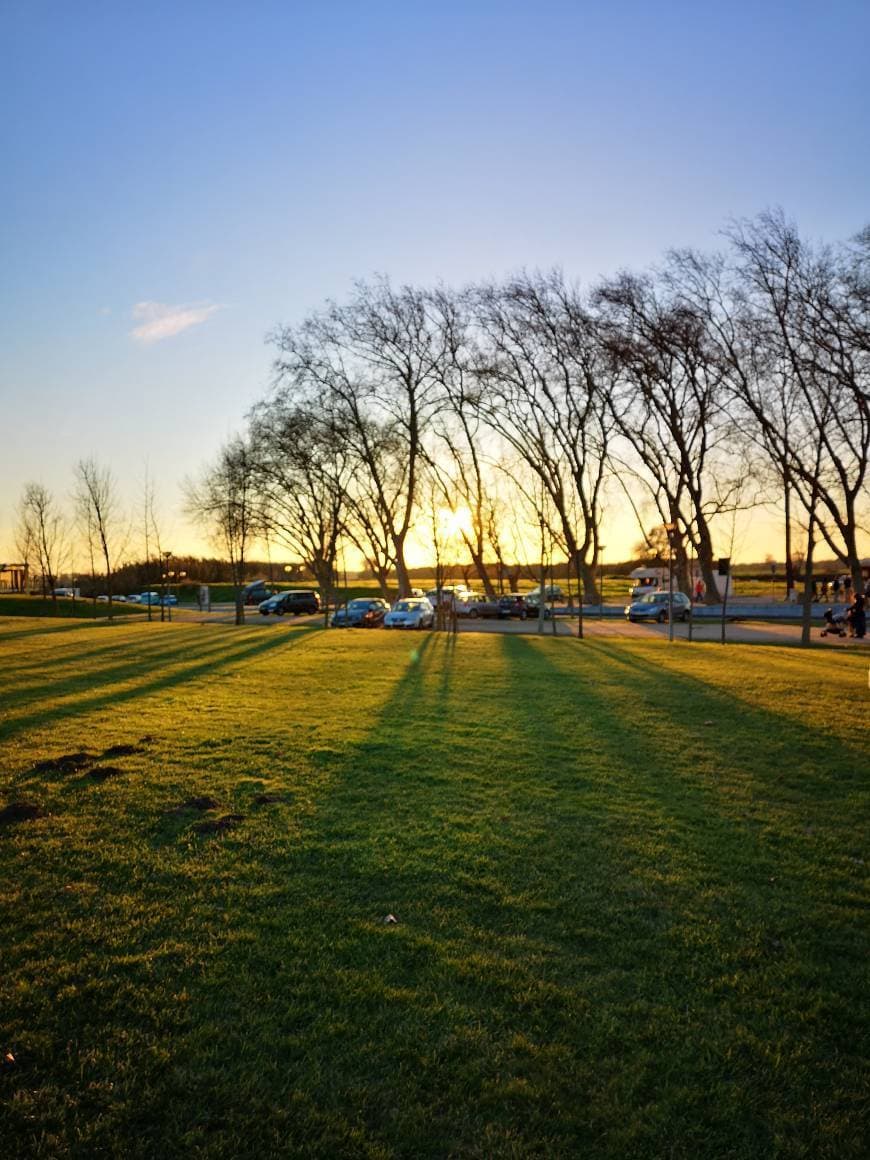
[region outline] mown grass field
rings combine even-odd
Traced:
[[[410,637],[277,625],[272,628],[146,623],[118,626],[5,619],[0,626],[5,686],[0,713],[0,805],[32,803],[43,816],[0,824],[0,1139],[10,1157],[513,1157],[670,1158],[865,1157],[867,1142],[867,843],[868,685],[866,652],[479,635]],[[239,820],[216,833],[197,830],[231,814]]]

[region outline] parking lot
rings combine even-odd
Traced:
[[[583,624],[584,635],[591,638],[668,639],[669,625],[652,622],[629,623],[622,615],[585,615]],[[748,620],[725,623],[726,642],[742,643],[794,645],[801,641],[801,625]],[[515,633],[535,636],[540,628],[537,620],[460,619],[457,624],[459,633]],[[210,614],[182,607],[173,610],[173,618],[206,623],[231,625],[234,621],[234,606],[230,604],[214,605]],[[272,628],[289,625],[322,623],[323,614],[295,616],[263,616],[254,608],[247,608],[246,624]],[[578,622],[575,617],[560,616],[552,620],[546,620],[541,631],[548,636],[577,637]],[[700,642],[721,640],[721,624],[718,620],[695,622],[692,629],[693,640]],[[812,641],[832,647],[843,647],[849,645],[870,645],[870,636],[861,641],[833,636],[821,638],[819,627],[813,627]],[[678,623],[674,625],[674,638],[684,640],[689,637],[689,625]]]

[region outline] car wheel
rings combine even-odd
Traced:
[[[467,616],[470,619],[477,619],[479,615],[478,611],[476,609],[472,609],[468,611]]]
[[[519,619],[524,622],[527,618],[527,614],[524,610],[519,613]]]
[[[683,623],[687,623],[689,618],[689,613],[685,610],[681,618],[681,619]]]
[[[663,610],[657,615],[656,619],[658,623],[662,624],[666,623],[667,619],[667,611]]]

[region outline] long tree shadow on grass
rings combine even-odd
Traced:
[[[104,652],[95,650],[89,654],[76,652],[64,657],[43,657],[30,671],[33,675],[29,681],[27,669],[16,669],[17,676],[25,678],[4,697],[4,707],[8,712],[20,705],[30,706],[34,701],[51,702],[57,698],[74,696],[98,687],[120,685],[141,675],[144,662],[170,668],[180,662],[191,659],[204,660],[210,656],[219,656],[226,651],[226,640],[186,636],[172,639],[153,639],[145,641],[124,641],[124,648],[119,651],[117,643]],[[100,663],[102,657],[118,652],[118,663]]]
[[[566,758],[578,744],[594,748],[595,726],[577,717],[577,734],[561,741],[548,729],[554,701],[569,695],[544,668],[518,664],[523,654],[513,648],[489,686],[480,688],[472,671],[456,672],[463,650],[431,637],[411,662],[365,738],[333,762],[315,814],[281,868],[266,910],[249,910],[242,957],[227,956],[204,981],[201,999],[211,1011],[222,1010],[221,1027],[244,1074],[257,1066],[260,1082],[296,1092],[300,1121],[292,1130],[310,1133],[311,1155],[338,1154],[353,1131],[365,1147],[401,1156],[577,1154],[609,1131],[618,1136],[623,1098],[636,1107],[635,1130],[655,1065],[650,1026],[635,1030],[638,979],[669,946],[667,924],[650,914],[645,898],[629,908],[622,882],[632,872],[623,854],[614,858],[611,770],[577,769]],[[639,1063],[620,1059],[620,1039],[639,1039]],[[209,1069],[191,1081],[201,1096],[220,1079]],[[245,1116],[235,1092],[225,1091],[229,1116]],[[668,1006],[671,996],[651,998],[646,984],[642,1002]],[[265,992],[256,980],[274,981]]]
[[[259,631],[246,642],[227,647],[223,637],[217,647],[203,641],[205,648],[199,650],[194,663],[186,663],[127,688],[117,688],[121,677],[116,669],[105,682],[99,673],[94,678],[84,681],[88,688],[98,687],[99,691],[96,695],[81,697],[73,702],[50,705],[40,710],[6,720],[0,727],[0,739],[5,739],[28,730],[41,728],[54,721],[89,713],[95,710],[170,689],[210,674],[215,676],[223,668],[278,649],[288,649],[303,642],[321,629],[313,627],[296,629],[292,634],[265,634]],[[141,665],[134,661],[121,667],[120,672],[132,679],[141,671]],[[171,656],[190,655],[190,646],[182,645],[170,651]]]
[[[165,977],[159,1009],[138,1016],[164,1040],[170,1027],[178,1043],[137,1065],[136,1101],[101,1107],[90,1123],[93,1154],[109,1151],[108,1124],[121,1131],[133,1156],[302,1154],[307,1157],[565,1157],[753,1160],[775,1152],[808,1158],[861,1155],[845,1128],[856,1089],[835,1052],[817,1074],[825,1009],[792,1017],[774,993],[791,986],[812,1006],[812,981],[791,974],[773,946],[768,976],[739,962],[761,925],[757,909],[743,923],[733,904],[747,881],[722,906],[717,900],[730,873],[765,876],[771,861],[763,849],[736,856],[730,836],[740,823],[715,786],[694,787],[678,746],[679,687],[650,730],[623,714],[649,684],[650,675],[566,642],[505,637],[497,650],[427,637],[412,655],[360,741],[320,753],[316,806],[297,832],[264,825],[196,848],[203,872],[165,881],[167,896],[199,890],[186,924],[135,932],[114,971],[122,981],[135,969],[153,986]],[[816,1110],[837,1084],[845,1118],[819,1134]],[[758,1014],[765,1003],[787,1025],[778,1043]],[[792,1069],[791,1034],[803,1036],[807,1070]],[[693,688],[691,698],[703,708],[705,693]],[[157,956],[168,944],[178,959]]]

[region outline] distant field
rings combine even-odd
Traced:
[[[116,626],[0,619],[0,656],[8,683],[0,704],[0,807],[33,805],[42,816],[0,821],[0,1137],[12,1157],[552,1157],[738,1160],[865,1157],[868,1134],[867,1014],[868,692],[866,652],[472,635],[413,638],[278,624],[273,629],[140,622]]]

